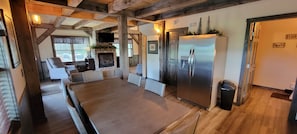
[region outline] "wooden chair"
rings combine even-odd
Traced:
[[[77,129],[80,134],[87,134],[87,131],[78,113],[68,97],[66,97],[66,99],[67,107],[74,123]]]
[[[188,113],[180,119],[174,122],[169,125],[164,129],[160,132],[158,132],[156,133],[163,134],[194,134],[195,132],[198,121],[200,114],[197,108],[194,108]]]
[[[165,91],[165,87],[166,85],[160,82],[154,80],[148,79],[146,79],[145,86],[145,90],[150,91],[159,95],[163,97],[164,97]]]
[[[128,82],[136,85],[139,86],[141,85],[141,76],[139,76],[135,74],[129,73],[128,78]]]

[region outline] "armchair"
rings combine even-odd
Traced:
[[[51,80],[55,79],[59,79],[68,78],[69,75],[71,71],[76,71],[76,69],[74,65],[64,65],[60,58],[58,57],[53,57],[51,58],[47,58],[46,61],[47,66],[49,71],[49,75]]]

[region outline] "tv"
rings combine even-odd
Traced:
[[[97,33],[97,36],[98,42],[102,43],[107,42],[114,42],[114,33]]]

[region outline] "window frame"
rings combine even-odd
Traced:
[[[134,55],[134,51],[133,50],[134,46],[133,43],[133,39],[132,38],[128,38],[128,49],[127,47],[128,51],[128,57],[133,57]],[[114,46],[113,43],[114,45],[116,40],[117,40],[119,45],[120,45],[119,42],[119,38],[114,38],[114,42],[112,42],[113,47]],[[132,54],[133,55],[129,56],[129,49],[131,50]],[[129,40],[131,41],[131,48],[129,48]],[[120,55],[120,50],[119,52],[119,57]],[[120,48],[115,48],[118,49]],[[117,52],[116,55],[117,57]]]
[[[88,42],[87,45],[87,47],[90,47],[90,37],[88,36],[63,36],[57,35],[53,35],[51,36],[52,48],[53,56],[56,57],[57,57],[55,46],[55,42],[54,39],[57,38],[71,38],[69,39],[74,40],[74,38],[86,38]],[[74,43],[70,43],[71,55],[72,61],[68,62],[64,62],[66,63],[70,63],[81,62],[76,60],[75,61],[75,56]],[[87,51],[86,49],[87,53],[90,53]]]

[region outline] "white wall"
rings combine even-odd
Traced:
[[[12,78],[14,88],[18,104],[19,103],[20,103],[22,95],[23,95],[24,91],[26,85],[25,78],[22,73],[23,69],[23,68],[22,64],[18,65],[16,68],[12,68],[11,63],[9,59],[8,48],[8,46],[4,46],[6,47],[6,54],[8,59],[7,60],[10,67],[10,71]],[[4,15],[10,17],[12,19],[11,11],[10,9],[10,5],[8,0],[1,0],[0,8],[3,9]]]
[[[39,48],[41,60],[44,61],[46,58],[53,57],[53,51],[51,37],[49,36],[43,41],[39,44]],[[56,30],[50,35],[54,35],[71,36],[90,36],[83,31],[81,30]],[[43,29],[39,28],[37,29],[36,30],[36,34],[38,38],[46,29]],[[90,38],[90,45],[94,44],[95,39]]]
[[[148,54],[146,50],[145,54],[147,54],[147,59],[146,57],[147,65],[147,78],[150,78],[158,81],[160,77],[160,62],[159,58],[160,50],[159,51],[158,49],[158,54]],[[139,26],[139,31],[143,34],[147,36],[147,41],[150,41],[155,40],[159,41],[159,35],[155,32],[153,24],[145,24],[147,25],[143,25]],[[159,50],[160,45],[158,43],[158,48]]]
[[[225,75],[225,79],[228,79],[238,83],[239,81],[243,49],[245,33],[246,25],[246,21],[248,18],[252,18],[266,16],[282,14],[286,13],[297,12],[297,7],[296,9],[297,1],[295,0],[263,0],[241,5],[221,9],[202,13],[192,15],[183,17],[166,20],[166,29],[171,29],[191,26],[190,29],[193,32],[198,29],[199,19],[201,16],[202,20],[202,32],[206,32],[207,20],[208,16],[210,16],[210,25],[211,27],[223,32],[224,35],[228,37],[228,51],[226,64]]]
[[[297,18],[293,19],[289,19],[273,21],[269,21],[261,22],[261,30],[259,35],[260,39],[257,51],[256,59],[256,63],[255,74],[253,84],[262,86],[275,88],[280,89],[286,89],[290,88],[290,84],[296,80],[297,74],[297,39],[286,40],[285,37],[286,34],[297,34]],[[272,48],[272,44],[278,42],[285,42],[285,48]]]

